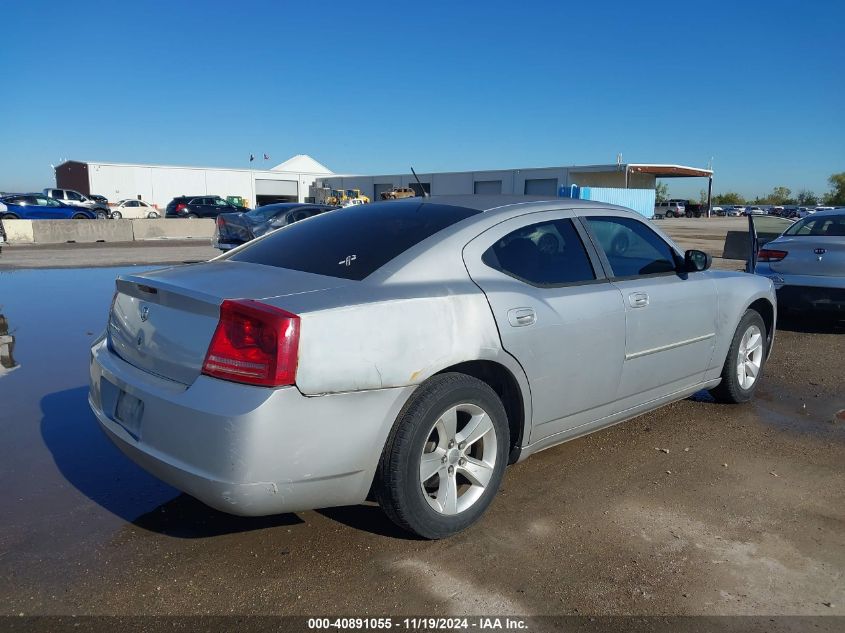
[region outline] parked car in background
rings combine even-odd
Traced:
[[[31,193],[29,194],[15,194],[2,198],[2,202],[6,207],[2,217],[6,219],[26,219],[30,220],[49,219],[103,219],[99,213],[85,207],[73,206],[39,193]]]
[[[383,200],[393,200],[407,198],[416,196],[414,189],[407,187],[393,187],[392,190],[381,192],[379,197]]]
[[[304,203],[279,203],[262,206],[244,213],[229,213],[217,215],[215,232],[212,241],[212,245],[220,250],[227,251],[264,234],[337,207]]]
[[[783,310],[832,312],[845,316],[845,209],[817,212],[802,219],[787,227],[780,237],[767,243],[760,248],[752,265],[755,273],[771,278],[777,291],[779,309]],[[753,232],[760,232],[760,227],[754,225]]]
[[[469,527],[482,516],[499,489],[506,466],[549,447],[636,416],[707,388],[721,403],[751,400],[772,347],[776,319],[775,296],[770,280],[741,272],[709,270],[712,259],[702,251],[682,251],[638,213],[602,203],[567,199],[527,202],[524,197],[495,195],[418,198],[358,206],[321,214],[274,232],[208,262],[119,276],[105,331],[91,348],[89,403],[106,435],[129,457],[161,479],[224,512],[254,516],[363,503],[372,493],[391,521],[424,538],[444,538]],[[628,245],[621,253],[612,242],[623,231]]]
[[[685,206],[678,202],[668,201],[657,203],[655,206],[654,214],[656,218],[664,218],[683,217],[686,212]]]
[[[44,188],[43,195],[56,200],[65,205],[89,209],[94,211],[99,219],[103,219],[109,217],[110,213],[110,209],[107,203],[99,202],[88,197],[75,190],[54,188]]]
[[[180,196],[173,199],[167,206],[165,212],[165,218],[215,218],[222,213],[233,213],[246,212],[251,209],[234,205],[219,196],[209,195],[202,196]]]
[[[767,215],[765,211],[761,207],[757,206],[747,207],[744,211],[744,215]]]
[[[144,201],[135,199],[122,200],[112,209],[111,216],[114,220],[124,218],[129,219],[156,218],[160,217],[159,211],[152,205]]]
[[[725,209],[721,206],[714,206],[713,205],[712,210],[713,215],[720,216],[725,216],[726,214]]]
[[[2,246],[7,240],[7,236],[3,225],[2,218],[3,217],[2,212],[5,207],[5,205],[0,204],[0,219],[0,253],[2,250]]]

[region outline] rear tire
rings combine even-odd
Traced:
[[[198,217],[197,215],[193,213],[190,213],[185,215],[185,218],[190,219],[194,219]]]
[[[14,220],[21,219],[16,214],[12,213],[7,213],[2,216],[2,219],[9,220]]]
[[[159,214],[157,212],[153,211],[151,213],[150,211],[147,217],[150,219],[155,219],[159,218]]]
[[[718,402],[736,404],[747,402],[751,399],[762,375],[766,357],[766,347],[767,335],[765,323],[759,313],[751,308],[745,312],[736,330],[723,367],[720,384],[709,391]]]
[[[80,219],[84,220],[86,219],[90,219],[89,217],[84,214],[80,213],[77,213],[73,214],[72,219],[78,220]]]
[[[674,217],[674,213],[671,211],[667,211],[665,214],[665,218],[672,218]]]
[[[498,490],[507,462],[510,444],[507,415],[497,394],[484,382],[461,373],[447,373],[434,376],[419,387],[400,413],[384,447],[378,470],[375,490],[377,499],[384,512],[397,526],[428,539],[444,538],[466,529],[483,515]]]

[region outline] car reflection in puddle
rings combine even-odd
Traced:
[[[14,360],[14,354],[15,336],[10,330],[7,318],[4,314],[0,313],[0,379],[21,366]]]

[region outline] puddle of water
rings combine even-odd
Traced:
[[[126,520],[132,520],[174,497],[175,491],[154,479],[125,458],[102,434],[87,404],[89,348],[93,340],[103,331],[117,275],[128,271],[139,272],[153,267],[0,271],[0,479],[11,494],[0,495],[0,533],[8,544],[25,537],[27,530],[44,530],[46,525],[64,523],[64,518],[95,502],[113,514],[112,528]],[[90,526],[68,522],[80,530],[91,530]],[[71,533],[63,533],[61,538],[71,538]]]

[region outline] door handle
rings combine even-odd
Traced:
[[[633,308],[641,308],[645,307],[649,305],[649,297],[647,293],[643,292],[635,292],[628,295],[629,305]]]
[[[536,314],[533,308],[523,307],[521,308],[513,308],[508,311],[508,320],[511,326],[516,327],[528,326],[533,325],[536,321]]]

